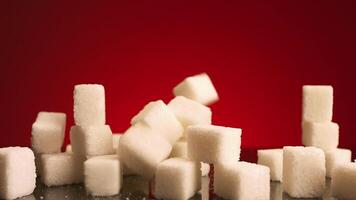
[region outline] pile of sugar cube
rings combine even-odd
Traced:
[[[105,88],[100,84],[81,84],[74,87],[74,124],[70,129],[70,145],[66,145],[66,152],[61,152],[65,136],[66,114],[55,112],[39,112],[32,126],[32,149],[25,147],[12,147],[0,148],[0,198],[13,199],[31,194],[34,190],[37,176],[47,187],[83,183],[88,194],[94,196],[111,196],[119,194],[123,183],[123,176],[134,175],[143,177],[152,183],[154,196],[158,199],[189,199],[201,189],[201,176],[210,175],[213,182],[213,193],[225,199],[266,200],[270,198],[270,180],[282,182],[284,191],[293,197],[306,198],[321,197],[325,187],[325,177],[331,177],[333,195],[339,198],[356,199],[356,164],[351,162],[351,151],[346,149],[338,149],[339,128],[337,124],[332,122],[333,90],[332,86],[303,86],[303,113],[302,122],[304,147],[287,146],[282,149],[270,149],[258,150],[258,164],[240,161],[241,141],[242,129],[212,125],[212,112],[208,106],[219,99],[217,92],[206,72],[186,78],[173,89],[175,97],[167,105],[161,100],[149,102],[131,120],[131,124],[124,134],[113,134],[109,125],[106,124],[105,103]]]

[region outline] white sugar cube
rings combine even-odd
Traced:
[[[176,142],[172,149],[170,156],[171,158],[176,157],[188,158],[187,157],[187,142],[184,140],[178,140],[180,141]]]
[[[119,153],[120,161],[135,174],[140,175],[148,179],[152,178],[154,175],[158,164],[169,156],[172,149],[172,145],[163,137],[160,134],[154,133],[154,130],[147,126],[143,124],[137,124],[130,127],[120,139],[118,153]]]
[[[188,152],[188,156],[190,159],[211,164],[222,163],[234,163],[238,162],[240,154],[241,136],[241,129],[237,128],[231,128],[219,126],[211,125],[194,125],[188,127],[187,132]]]
[[[333,171],[335,167],[342,164],[351,162],[351,151],[347,149],[334,149],[336,150],[325,151],[326,165],[326,176],[331,178],[332,172]]]
[[[69,143],[66,147],[65,152],[68,153],[73,153],[72,148],[72,147]]]
[[[283,149],[265,149],[263,150],[258,150],[258,164],[263,165],[269,167],[270,171],[270,177],[272,181],[282,181],[283,173]]]
[[[210,170],[210,165],[206,163],[201,162],[201,175],[203,176],[207,176],[209,174]]]
[[[209,107],[203,105],[195,101],[189,99],[182,96],[178,96],[171,100],[168,105],[168,108],[171,109],[177,118],[182,124],[185,128],[191,125],[207,124],[211,124],[212,113]]]
[[[78,155],[85,156],[93,156],[113,154],[114,152],[112,138],[112,133],[109,125],[96,125],[94,126],[84,126],[86,127],[78,126],[72,126],[70,132],[70,137],[72,148],[73,153]]]
[[[43,183],[47,186],[57,186],[69,184],[80,183],[83,181],[83,163],[85,158],[73,154],[63,153],[59,153],[55,154],[41,154],[41,179]]]
[[[303,132],[302,139],[303,145],[308,146],[314,146],[322,149],[326,151],[327,150],[332,150],[337,148],[339,140],[339,127],[337,123],[329,122],[320,123],[316,122],[303,122],[302,128]]]
[[[24,196],[29,195],[34,191],[36,183],[36,173],[34,153],[33,154],[32,150],[26,147],[8,147],[4,148],[0,148],[0,199],[13,199]]]
[[[75,85],[74,92],[74,116],[75,124],[81,126],[100,125],[104,125],[106,120],[105,107],[105,91],[103,85],[93,84],[81,84],[79,85]]]
[[[325,177],[326,173],[325,164],[325,158],[324,153],[321,149],[314,147],[283,147],[283,190],[287,193],[292,197],[299,198],[311,198],[322,197],[325,186]]]
[[[119,194],[122,184],[122,176],[120,162],[117,155],[108,155],[104,156],[99,156],[88,159],[84,164],[85,186],[88,193],[94,196],[110,196],[114,195]]]
[[[172,199],[181,200],[188,199],[193,196],[200,190],[201,186],[201,180],[200,163],[182,158],[172,158],[162,162],[158,165],[157,170],[155,177],[155,194],[156,198],[161,199]]]
[[[219,100],[219,98],[215,88],[211,80],[207,74],[206,73],[203,73],[196,75],[185,78],[184,80],[175,87],[174,86],[173,92],[175,96],[183,96],[187,98],[191,99],[205,105],[208,105],[213,103]]]
[[[112,134],[113,148],[116,153],[118,148],[120,138],[122,134]]]
[[[173,144],[181,138],[183,134],[183,128],[181,124],[177,119],[174,114],[161,99],[157,101],[153,101],[147,104],[137,115],[132,118],[131,123],[133,125],[140,123],[144,124],[154,129],[155,129],[155,133],[161,134],[165,138],[172,144]]]
[[[60,152],[64,140],[64,136],[66,124],[66,113],[46,112],[39,112],[35,121],[32,126],[31,138],[32,148],[36,153],[56,153]]]
[[[332,194],[333,196],[338,198],[339,199],[356,199],[356,190],[355,192],[356,186],[356,163],[348,162],[350,163],[346,163],[339,165],[333,170],[332,175],[331,186]]]
[[[269,200],[270,196],[270,173],[268,167],[251,163],[243,162],[239,162],[234,164],[221,164],[215,165],[214,172],[214,192],[220,197],[227,199],[260,200]]]
[[[187,142],[184,140],[179,140],[173,147],[171,153],[169,157],[171,158],[176,157],[184,158],[188,158],[187,147]],[[210,168],[209,164],[208,164],[201,162],[201,172],[202,176],[205,176],[209,174]]]
[[[303,121],[316,122],[329,122],[332,120],[333,108],[333,90],[332,86],[317,86],[305,85],[307,86],[303,86],[303,110],[302,115]]]

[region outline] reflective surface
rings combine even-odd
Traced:
[[[34,193],[31,195],[19,199],[24,200],[84,200],[88,199],[92,200],[96,199],[101,200],[116,200],[120,199],[127,200],[131,199],[134,200],[142,200],[149,199],[148,194],[148,189],[149,187],[148,182],[138,177],[133,176],[129,176],[124,178],[124,183],[120,195],[109,197],[94,197],[86,194],[85,189],[83,185],[71,185],[56,187],[47,187],[40,183],[37,186]],[[271,200],[297,200],[294,198],[290,198],[287,194],[283,193],[282,185],[278,182],[271,182]],[[207,200],[209,199],[208,187],[209,188],[209,177],[202,177],[202,190],[190,199],[198,200],[202,199]],[[327,180],[327,185],[324,196],[321,198],[324,200],[337,200],[331,196],[330,187],[330,180]],[[216,197],[213,199],[221,199]]]

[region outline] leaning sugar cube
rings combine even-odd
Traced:
[[[188,156],[190,159],[211,164],[222,163],[234,163],[238,162],[240,154],[241,136],[241,129],[237,128],[231,128],[219,126],[211,125],[194,125],[188,127],[187,132]]]
[[[133,125],[139,123],[145,124],[155,130],[156,133],[161,134],[165,138],[172,144],[173,144],[181,138],[183,134],[183,128],[181,124],[177,119],[174,114],[161,99],[157,101],[154,101],[147,104],[137,115],[132,118],[131,123]]]
[[[283,147],[283,190],[287,193],[292,197],[299,198],[311,198],[322,197],[325,186],[325,177],[326,173],[325,164],[325,158],[324,153],[321,149],[314,147]]]
[[[175,87],[174,86],[173,92],[175,96],[183,96],[187,98],[191,99],[205,105],[208,105],[213,103],[219,100],[219,98],[215,88],[212,82],[209,77],[206,73],[203,73],[196,75],[185,78],[184,80]]]
[[[326,176],[331,178],[332,172],[337,166],[346,163],[351,162],[351,151],[347,149],[334,149],[336,150],[325,151],[326,165]]]
[[[234,164],[221,164],[215,165],[214,172],[214,192],[220,197],[227,199],[260,200],[269,200],[270,196],[270,175],[269,168],[265,166],[251,163],[243,162],[239,162]]]
[[[332,120],[333,96],[333,90],[332,86],[315,86],[307,85],[303,87],[303,121],[318,122],[329,122]]]
[[[332,194],[333,196],[338,198],[339,199],[356,199],[356,190],[355,192],[356,186],[356,163],[348,162],[350,163],[345,163],[337,166],[333,171],[332,173],[331,188]]]
[[[36,173],[34,153],[29,148],[25,147],[8,147],[4,148],[0,148],[0,199],[13,199],[24,196],[29,195],[34,191],[36,183]]]
[[[104,156],[99,156],[88,159],[84,164],[85,186],[88,193],[94,196],[110,196],[114,195],[119,194],[121,188],[122,182],[122,175],[121,171],[120,162],[117,155],[108,155]]]
[[[337,123],[329,122],[320,123],[316,122],[303,122],[302,129],[303,130],[302,141],[305,146],[314,146],[323,149],[324,151],[336,149],[338,145],[339,139],[339,127]]]
[[[209,107],[203,105],[195,101],[189,99],[182,96],[178,96],[171,100],[168,105],[168,108],[171,109],[177,118],[182,124],[185,128],[189,126],[190,125],[207,124],[211,124],[212,113]]]
[[[59,153],[55,154],[41,154],[41,179],[43,183],[47,186],[57,186],[69,184],[80,183],[83,181],[83,163],[85,158],[73,154],[63,153]]]
[[[264,150],[258,150],[258,164],[263,165],[269,167],[270,171],[270,176],[272,181],[282,181],[283,169],[283,149],[266,149]]]
[[[193,196],[200,190],[201,186],[201,180],[200,163],[182,158],[172,158],[162,162],[158,165],[157,170],[155,177],[155,194],[156,198],[161,199],[177,199],[181,200],[188,199]]]
[[[70,137],[72,148],[73,153],[78,155],[85,156],[95,156],[102,155],[113,154],[114,150],[113,151],[112,133],[109,125],[96,125],[94,126],[84,126],[86,127],[78,126],[72,126],[70,133]]]
[[[147,126],[142,124],[136,124],[130,127],[120,139],[119,144],[118,151],[121,162],[134,173],[142,176],[147,179],[151,179],[154,175],[156,171],[157,165],[169,156],[172,148],[172,145],[164,138],[160,134],[154,133],[154,130]]]
[[[81,84],[75,86],[74,91],[74,119],[76,125],[84,126],[95,125],[104,125],[106,120],[105,113],[105,91],[103,85],[93,84]]]
[[[32,146],[33,150],[37,153],[59,153],[63,144],[66,122],[66,113],[46,112],[39,112],[35,121],[32,126],[31,138]]]

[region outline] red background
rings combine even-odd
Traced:
[[[173,97],[172,88],[187,76],[206,71],[211,77],[222,100],[212,106],[214,124],[243,128],[242,144],[244,148],[265,147],[276,147],[301,144],[301,89],[303,84],[330,84],[334,86],[334,121],[340,123],[340,147],[355,148],[356,144],[355,45],[356,45],[355,6],[352,2],[300,1],[257,3],[244,3],[232,1],[208,1],[200,2],[180,1],[114,2],[92,2],[12,1],[8,5],[2,6],[1,22],[2,26],[1,41],[3,52],[1,56],[1,127],[0,146],[19,145],[30,145],[31,126],[38,112],[42,110],[64,112],[68,114],[67,136],[68,129],[73,122],[73,100],[72,93],[74,85],[80,83],[101,83],[106,87],[107,109],[107,123],[111,125],[113,132],[123,132],[129,125],[130,118],[142,108],[148,101],[162,99],[167,102]]]

